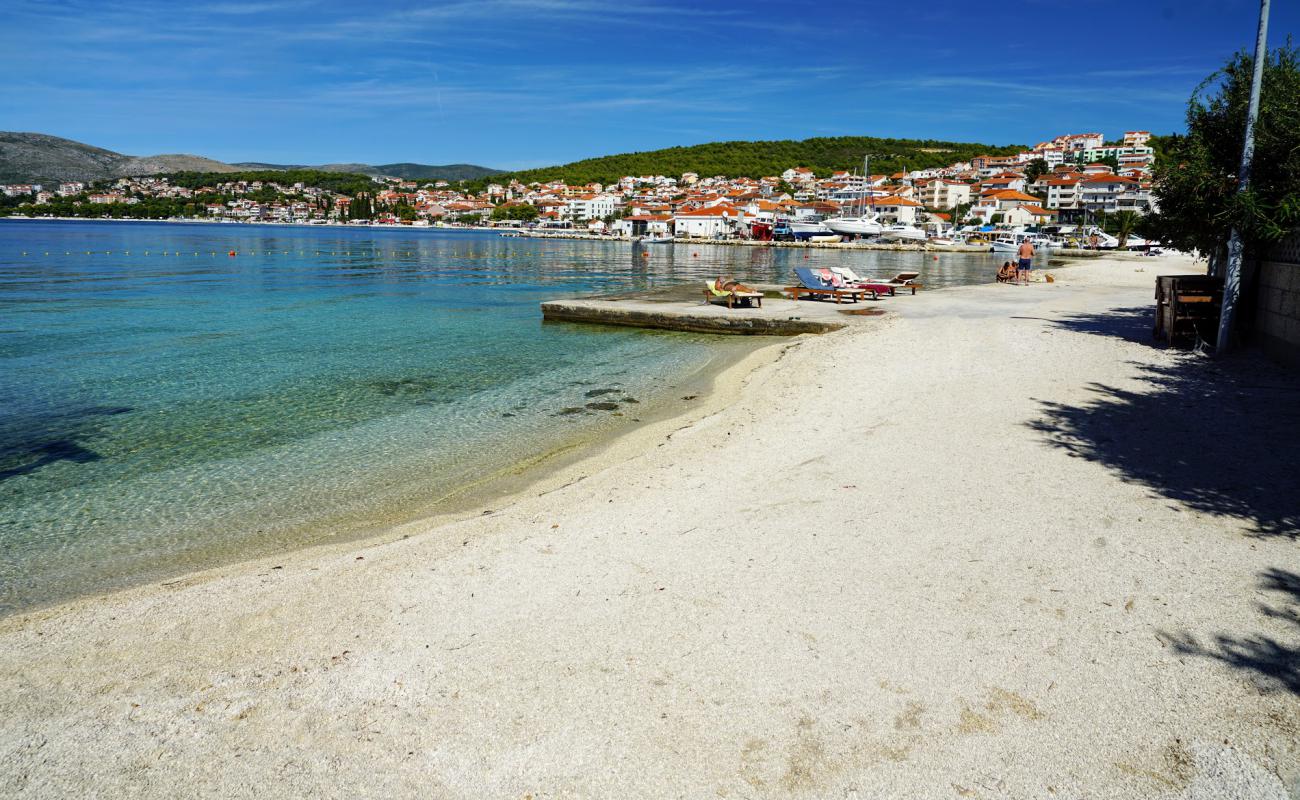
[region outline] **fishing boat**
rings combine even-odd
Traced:
[[[655,236],[648,236],[642,237],[639,241],[643,244],[670,244],[674,242],[673,236],[669,235],[657,235]]]

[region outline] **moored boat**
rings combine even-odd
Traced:
[[[918,241],[924,241],[926,238],[925,232],[921,229],[911,225],[901,223],[883,227],[879,233],[882,238],[895,240]]]
[[[881,234],[883,227],[878,221],[878,214],[870,214],[860,216],[838,217],[825,220],[822,224],[832,232],[845,235],[862,236],[875,236]]]

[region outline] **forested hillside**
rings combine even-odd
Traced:
[[[563,165],[499,174],[489,180],[500,183],[514,178],[526,183],[561,179],[567,183],[612,182],[624,176],[666,175],[678,176],[685,172],[695,172],[702,176],[755,177],[778,175],[787,168],[798,166],[807,167],[822,177],[838,170],[861,169],[864,154],[872,155],[872,173],[890,173],[905,169],[920,169],[943,166],[983,154],[1004,155],[1023,150],[1022,145],[1001,146],[972,143],[866,137],[830,137],[799,140],[720,142],[592,158]],[[486,184],[488,180],[480,179],[470,185]]]

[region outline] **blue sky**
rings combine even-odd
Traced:
[[[132,154],[189,152],[229,161],[476,163],[508,169],[553,164],[590,156],[720,140],[872,135],[1028,144],[1058,133],[1097,130],[1112,136],[1126,129],[1180,130],[1189,92],[1234,50],[1253,45],[1258,4],[1253,0],[1175,0],[1071,3],[1043,0],[812,3],[704,0],[466,0],[406,2],[215,0],[199,3],[146,0],[0,0],[0,129],[46,132]],[[1300,17],[1295,3],[1274,3],[1270,42],[1281,43]]]

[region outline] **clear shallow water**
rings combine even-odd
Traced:
[[[486,233],[253,226],[7,221],[0,223],[0,612],[230,558],[258,555],[393,521],[494,470],[621,425],[737,343],[704,336],[541,323],[537,305],[544,298],[649,288],[733,272],[753,281],[784,281],[793,266],[847,264],[862,272],[923,268],[930,286],[986,280],[996,258],[942,254],[939,263],[917,253],[847,253],[699,245],[652,248],[648,259],[628,243],[500,238]],[[622,418],[585,404],[614,401]]]

